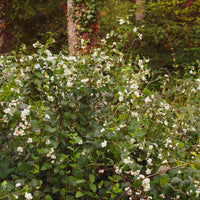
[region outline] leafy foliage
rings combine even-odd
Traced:
[[[46,41],[49,37],[49,33],[58,41],[53,48],[54,52],[59,52],[62,46],[67,43],[67,22],[65,14],[66,10],[66,6],[64,5],[64,1],[58,0],[34,0],[30,1],[16,0],[12,1],[3,0],[1,3],[1,17],[4,22],[3,31],[5,35],[4,48],[0,51],[4,53],[18,48],[21,43],[25,43],[29,49],[35,41]]]
[[[1,133],[0,142],[1,146],[0,157],[1,199],[67,199],[129,199],[139,198],[160,199],[164,198],[197,199],[200,193],[199,153],[200,144],[199,135],[200,122],[199,113],[200,81],[200,72],[192,67],[184,73],[184,78],[177,72],[158,77],[154,80],[154,75],[147,66],[149,59],[142,58],[128,59],[121,51],[127,37],[113,32],[109,35],[118,38],[119,42],[106,45],[106,40],[102,40],[101,49],[96,49],[91,55],[70,57],[63,52],[54,55],[47,47],[54,41],[51,37],[44,46],[38,42],[33,45],[37,50],[36,54],[28,55],[24,46],[19,54],[1,56],[0,65],[1,70],[0,77],[1,92],[0,101],[0,129]],[[135,29],[135,37],[140,37],[139,31]]]
[[[199,30],[200,24],[199,11],[200,1],[190,1],[186,0],[176,1],[158,0],[156,1],[148,1],[145,6],[145,19],[142,23],[143,27],[140,32],[143,34],[143,41],[133,46],[133,52],[135,52],[146,57],[148,56],[155,59],[151,59],[151,66],[155,69],[161,68],[166,67],[164,68],[170,69],[174,65],[181,65],[183,69],[188,65],[194,65],[199,57],[200,49]]]

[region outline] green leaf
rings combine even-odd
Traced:
[[[200,159],[196,159],[194,162],[194,165],[195,169],[200,170]]]
[[[31,186],[35,188],[36,188],[41,185],[41,181],[37,179],[32,179],[32,181],[30,183]]]
[[[98,188],[102,188],[104,181],[103,180],[98,184]]]
[[[97,189],[96,185],[94,184],[89,184],[90,189],[95,193]]]
[[[126,119],[128,115],[126,114],[120,114],[119,117],[120,120],[125,120]]]
[[[35,75],[40,79],[42,79],[42,74],[39,72],[35,72]]]
[[[106,93],[105,98],[107,102],[112,102],[110,101],[114,100],[114,96],[113,93]]]
[[[180,178],[176,177],[172,177],[171,181],[170,181],[172,185],[178,185],[182,180]]]
[[[90,173],[89,178],[90,183],[94,183],[95,179],[95,177],[92,173],[91,175]]]
[[[77,180],[76,183],[77,184],[85,183],[87,181],[84,179],[79,179],[81,180]]]
[[[79,191],[77,193],[76,191],[75,197],[78,198],[83,196],[85,194]]]
[[[35,192],[34,190],[33,196],[34,200],[40,200],[42,196],[42,192],[38,190],[36,190]]]
[[[63,188],[60,190],[60,194],[63,196],[65,196],[66,192],[65,190],[67,189]]]
[[[53,200],[51,196],[50,195],[46,195],[44,199],[47,200]]]
[[[183,181],[179,184],[180,189],[181,188],[185,193],[191,184],[191,181],[187,180],[185,180]]]
[[[182,148],[182,146],[183,148],[185,144],[182,142],[181,141],[178,145],[178,147]]]
[[[144,95],[150,95],[151,93],[151,91],[146,88],[144,88],[142,92],[143,92]]]
[[[21,161],[21,162],[18,163],[17,167],[19,171],[23,172],[27,170],[27,166],[28,167],[26,162]]]
[[[163,187],[168,184],[168,183],[170,179],[169,175],[165,173],[164,174],[160,174],[160,185]]]
[[[48,169],[51,169],[52,167],[52,165],[48,163],[44,163],[42,167],[41,168],[42,171],[44,171]]]
[[[163,174],[167,172],[170,168],[169,166],[164,165],[160,166],[160,167],[157,172],[157,174]]]
[[[36,83],[36,84],[39,89],[42,85],[42,82],[38,79],[37,78]]]

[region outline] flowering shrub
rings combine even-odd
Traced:
[[[200,148],[199,132],[200,128],[199,108],[200,88],[200,73],[192,67],[181,79],[178,73],[165,75],[154,80],[153,72],[148,69],[148,59],[126,60],[114,43],[110,48],[96,49],[91,55],[70,57],[62,53],[55,55],[48,50],[47,46],[37,43],[33,46],[38,49],[36,54],[28,55],[22,50],[20,54],[13,56],[9,55],[1,56],[0,63],[0,94],[0,128],[1,132],[0,143],[0,172],[1,188],[0,199],[71,199],[180,199],[198,199],[200,192],[200,158],[198,153]]]

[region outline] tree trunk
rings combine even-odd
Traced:
[[[67,12],[68,32],[68,37],[69,55],[72,56],[76,53],[85,54],[83,53],[90,54],[92,50],[96,45],[98,41],[99,43],[100,41],[100,30],[98,25],[99,13],[96,8],[96,14],[94,14],[91,20],[87,14],[89,10],[89,8],[86,4],[82,2],[83,3],[72,4],[71,0],[67,0],[67,8],[68,6]],[[82,40],[87,43],[86,44],[86,49],[82,49],[81,46],[81,40]],[[85,22],[88,21],[87,25],[85,24],[81,24],[81,23]],[[82,18],[84,20],[81,20],[82,22],[78,19]],[[97,0],[96,1],[95,3],[97,3]]]
[[[135,20],[138,21],[142,21],[144,18],[144,0],[136,0],[136,3],[138,6],[135,16]]]
[[[1,51],[4,41],[4,30],[3,32],[4,26],[4,21],[2,18],[0,21],[0,51]],[[3,12],[3,6],[4,5],[0,4],[0,9],[1,15],[5,16],[3,15],[5,14],[1,12]]]
[[[77,44],[78,35],[77,26],[77,21],[73,20],[72,14],[73,10],[75,10],[71,3],[71,0],[68,0],[67,3],[67,14],[68,30],[68,38],[69,54],[70,56],[74,55],[76,46]]]

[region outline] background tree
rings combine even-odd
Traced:
[[[18,0],[12,1],[2,0],[1,3],[3,6],[1,14],[1,19],[3,19],[5,23],[4,25],[5,41],[0,52],[4,53],[9,52],[12,50],[19,48],[20,44],[23,43],[27,45],[28,49],[32,50],[32,44],[38,40],[43,43],[49,36],[50,31],[52,35],[56,40],[55,46],[53,50],[59,52],[63,46],[67,44],[67,23],[65,15],[65,11],[62,5],[63,5],[61,0],[34,0],[28,1]]]
[[[82,40],[82,43],[86,43],[86,52],[84,53],[90,53],[93,48],[96,44],[96,43],[100,41],[100,30],[98,25],[99,13],[98,9],[97,8],[97,0],[85,1],[72,1],[68,0],[67,2],[68,8],[67,16],[68,26],[68,34],[69,54],[73,56],[77,48],[77,50],[82,54],[82,50],[80,46]],[[79,43],[79,47],[77,46]]]
[[[136,11],[135,18],[136,21],[142,21],[144,18],[144,7],[143,3],[144,5],[144,0],[136,0],[136,4],[138,7]]]

